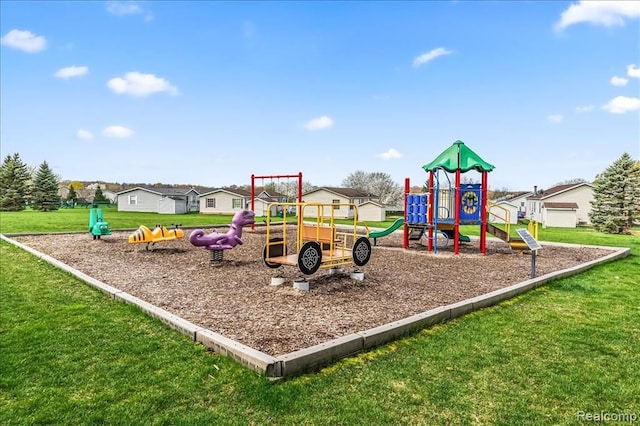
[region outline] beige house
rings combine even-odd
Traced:
[[[251,192],[243,189],[222,189],[217,189],[201,194],[199,198],[200,208],[200,213],[205,214],[234,214],[238,211],[244,209],[251,209]],[[254,204],[254,212],[256,216],[265,216],[269,205],[272,203],[281,203],[286,201],[286,195],[275,192],[263,190],[255,195]],[[272,205],[271,215],[278,214],[277,207]]]
[[[384,221],[386,218],[386,210],[385,206],[375,201],[367,201],[357,206],[358,212],[358,220],[366,222],[369,221]]]
[[[593,199],[593,190],[594,186],[590,183],[583,183],[559,185],[545,190],[534,190],[535,194],[527,198],[527,217],[542,223],[543,227],[575,227],[581,224],[590,224],[588,214],[591,210],[591,202]]]
[[[347,188],[321,187],[303,194],[303,203],[310,203],[335,204],[343,204],[341,205],[332,207],[325,207],[325,211],[321,213],[325,217],[331,217],[332,213],[334,218],[347,219],[353,218],[354,214],[354,210],[352,204],[359,206],[370,201],[376,201],[375,205],[365,207],[365,210],[384,210],[384,206],[378,203],[378,197],[357,189]],[[313,206],[308,206],[303,213],[303,217],[315,217],[318,215],[317,208]],[[380,218],[381,212],[374,214],[370,211],[368,214]]]

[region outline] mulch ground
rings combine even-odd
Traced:
[[[459,256],[452,253],[452,244],[435,254],[427,253],[424,246],[414,242],[408,250],[402,249],[402,236],[398,233],[379,239],[368,264],[358,270],[365,273],[364,281],[349,278],[352,267],[344,267],[344,274],[331,274],[324,268],[309,277],[310,291],[293,289],[292,281],[302,276],[295,267],[271,269],[263,265],[262,256],[266,236],[263,228],[243,232],[243,244],[224,252],[224,261],[211,264],[209,251],[189,244],[187,229],[184,238],[156,244],[154,251],[146,251],[144,245],[128,244],[129,232],[117,232],[94,241],[89,234],[22,236],[15,239],[99,280],[149,302],[189,321],[271,355],[276,356],[407,317],[440,306],[457,302],[530,279],[531,256],[513,253],[505,242],[489,240],[487,255],[479,254],[479,242],[461,243]],[[560,247],[544,244],[537,257],[537,276],[577,265],[610,254],[608,250],[583,247]],[[271,278],[277,275],[286,277],[288,283],[272,287]],[[206,233],[213,232],[213,228],[203,228]],[[217,232],[227,231],[223,226]]]

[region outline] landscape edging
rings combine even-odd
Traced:
[[[613,250],[611,254],[576,266],[553,272],[491,292],[455,303],[436,308],[396,321],[341,337],[313,346],[275,357],[242,344],[210,330],[198,326],[145,301],[95,279],[62,262],[8,237],[15,234],[0,234],[0,238],[24,250],[83,281],[91,286],[127,303],[137,305],[145,312],[184,334],[190,335],[193,340],[218,353],[232,357],[246,366],[269,377],[280,378],[292,376],[315,370],[334,361],[389,342],[412,332],[438,323],[442,323],[480,309],[491,306],[526,292],[547,282],[576,274],[597,265],[626,257],[630,254],[630,248],[621,248],[561,243],[550,243],[559,246],[598,248]]]

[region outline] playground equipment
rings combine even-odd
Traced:
[[[99,208],[93,208],[90,210],[89,221],[89,231],[92,235],[94,240],[96,239],[100,239],[101,236],[107,235],[111,235],[111,231],[109,230],[108,223],[104,221],[102,210]]]
[[[459,232],[459,225],[480,224],[480,252],[486,254],[486,236],[487,232],[505,241],[514,249],[522,251],[528,247],[521,237],[511,237],[509,226],[509,212],[500,206],[493,204],[487,200],[488,174],[495,168],[459,140],[431,162],[424,165],[423,169],[429,173],[428,184],[428,193],[411,195],[409,178],[405,180],[404,210],[405,214],[403,247],[407,249],[409,240],[416,240],[426,236],[428,251],[437,252],[438,248],[446,245],[451,238],[454,242],[454,253],[459,254],[459,242],[469,242],[470,238]],[[461,174],[473,170],[481,173],[481,183],[461,184]],[[493,215],[506,224],[506,231],[492,223],[488,223],[488,217]],[[437,244],[437,237],[442,235],[445,239],[444,244]],[[455,173],[455,183],[450,182],[448,173]],[[504,216],[495,212],[504,209]]]
[[[257,176],[253,174],[251,176],[250,205],[250,209],[254,212],[256,212],[255,199],[255,183],[256,179],[262,179],[263,183],[265,179],[286,179],[293,178],[297,179],[297,202],[302,204],[302,173],[300,172],[295,175],[271,175]],[[275,207],[277,211],[277,215],[284,217],[283,208],[282,210],[278,210],[279,205],[276,203],[272,203]],[[252,224],[250,229],[254,229],[254,224]]]
[[[454,242],[454,253],[459,254],[459,242],[471,240],[466,236],[459,233],[460,224],[481,224],[480,247],[482,254],[486,253],[487,215],[482,213],[486,211],[487,187],[487,174],[495,168],[485,161],[462,142],[458,140],[431,162],[424,165],[423,169],[429,173],[427,194],[411,194],[409,178],[405,179],[404,211],[405,215],[403,248],[407,248],[409,240],[427,237],[427,250],[437,252],[438,246],[437,241],[438,235],[445,236],[445,244],[452,238]],[[472,170],[481,173],[482,179],[481,184],[461,184],[461,174]],[[455,184],[451,183],[447,173],[455,173]]]
[[[391,226],[383,230],[369,232],[369,237],[374,239],[374,246],[377,245],[377,239],[389,235],[404,225],[404,218],[398,218]]]
[[[271,203],[283,206],[284,218],[286,224],[287,211],[292,207],[299,212],[296,226],[273,226],[271,219],[271,204],[267,213],[266,228],[267,233],[266,242],[263,253],[263,260],[266,266],[273,268],[284,266],[296,266],[305,275],[312,275],[321,268],[334,268],[346,265],[355,265],[359,267],[366,265],[370,259],[371,253],[371,245],[368,238],[369,234],[366,224],[361,224],[365,230],[364,234],[358,232],[357,208],[356,204],[336,203]],[[335,222],[335,212],[340,210],[352,212],[349,225],[343,225],[338,229]],[[288,243],[295,238],[295,254],[287,254]],[[304,223],[302,217],[315,217],[313,221]]]
[[[184,231],[178,227],[182,225],[173,223],[174,229],[168,229],[164,226],[158,223],[152,231],[146,226],[142,225],[129,236],[129,243],[135,244],[142,243],[146,243],[145,250],[153,249],[155,243],[165,241],[175,240],[175,239],[184,237]]]
[[[231,249],[239,244],[243,244],[241,237],[243,227],[249,225],[253,225],[255,221],[255,215],[253,211],[245,209],[237,212],[234,216],[227,232],[223,233],[214,232],[206,235],[202,229],[196,229],[189,235],[189,240],[193,246],[201,246],[211,251],[211,262],[223,260],[223,251]]]

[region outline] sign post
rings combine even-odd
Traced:
[[[523,229],[516,229],[516,233],[520,236],[527,246],[531,251],[531,278],[535,278],[535,271],[536,253],[538,249],[543,249],[539,242],[535,240],[533,236],[529,233],[527,229],[521,228]]]

